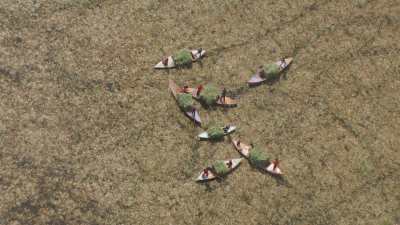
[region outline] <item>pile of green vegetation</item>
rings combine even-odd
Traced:
[[[222,128],[219,126],[212,126],[208,128],[207,131],[209,138],[212,139],[217,140],[215,139],[220,139],[224,136],[224,132]]]
[[[265,153],[258,148],[256,147],[255,147],[250,150],[249,159],[252,164],[259,167],[265,166],[269,160]]]
[[[264,73],[267,79],[275,79],[277,78],[280,71],[280,67],[276,64],[274,63],[272,64],[268,64],[263,67]]]
[[[191,94],[185,93],[179,93],[177,97],[178,103],[179,106],[186,111],[192,109],[194,102]]]
[[[218,95],[220,94],[220,90],[219,92],[218,88],[211,84],[206,84],[208,85],[205,85],[203,90],[200,93],[200,98],[206,105],[210,106],[216,103]]]
[[[220,160],[216,161],[213,165],[213,168],[216,174],[220,175],[224,174],[228,172],[228,168],[224,161]]]
[[[188,65],[192,64],[192,56],[190,51],[186,50],[182,50],[180,51],[174,55],[172,57],[174,61],[176,66],[181,66]]]

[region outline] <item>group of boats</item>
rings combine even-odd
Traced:
[[[212,165],[207,167],[196,177],[196,181],[207,181],[224,176],[233,171],[239,166],[243,158],[248,159],[254,147],[252,144],[247,144],[236,138],[231,139],[234,148],[241,154],[242,158],[237,158],[219,161],[219,168],[223,162],[226,167],[221,175]],[[156,69],[167,69],[178,68],[197,61],[204,57],[207,51],[201,49],[190,50],[186,50],[187,58],[183,60],[179,59],[179,64],[178,61],[177,56],[170,56],[166,57],[155,66]],[[190,94],[194,100],[200,100],[200,92],[203,86],[199,85],[198,87],[179,86],[173,81],[169,79],[169,88],[174,98],[178,101],[178,96],[181,94]],[[246,83],[250,86],[258,85],[270,79],[268,68],[260,66],[255,74],[254,73]],[[226,89],[221,89],[221,94],[216,97],[215,105],[225,107],[232,107],[237,106],[237,99],[227,96],[226,96]],[[257,166],[258,168],[271,174],[279,176],[283,174],[279,166],[279,160],[274,160],[262,166]],[[196,107],[186,108],[181,108],[181,109],[187,117],[188,117],[195,123],[199,125],[202,123],[198,109]],[[272,64],[272,68],[276,70],[275,75],[279,74],[287,68],[292,62],[294,58],[283,58]],[[223,132],[223,136],[232,134],[236,130],[236,126],[231,125],[227,125],[220,128]],[[205,140],[210,139],[210,135],[206,130],[198,135],[198,139]]]

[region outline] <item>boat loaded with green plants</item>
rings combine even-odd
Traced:
[[[212,125],[214,126],[211,126],[207,129],[208,130],[203,132],[198,135],[199,138],[202,139],[218,140],[231,133],[235,131],[236,127],[236,126],[231,125],[227,125],[223,127],[216,125]]]
[[[166,69],[179,67],[190,66],[193,62],[197,61],[203,57],[205,55],[206,51],[200,48],[201,49],[191,50],[185,49],[181,50],[173,55],[166,57],[157,64],[156,64],[154,68],[157,69]]]
[[[276,79],[282,71],[286,69],[291,63],[293,60],[293,58],[284,58],[274,63],[265,65],[259,67],[257,72],[249,79],[248,84],[251,85],[256,85],[261,83],[265,81],[272,80]]]
[[[194,103],[191,94],[184,93],[181,88],[180,88],[171,80],[169,80],[169,89],[170,89],[180,108],[185,114],[187,116],[193,121],[196,123],[201,124],[201,120],[198,111],[194,106]]]
[[[236,139],[232,139],[232,142],[234,146],[242,156],[243,156],[249,160],[251,164],[274,175],[281,175],[283,174],[280,168],[279,167],[279,161],[277,160],[270,161],[270,160],[263,151],[261,151],[258,147],[254,147],[245,143],[243,143],[238,139],[234,138]]]
[[[223,96],[223,92],[224,90],[220,88],[218,88],[212,84],[208,84],[204,86],[200,85],[198,87],[194,88],[187,88],[187,93],[191,93],[196,100],[202,101],[205,105],[210,106],[216,105],[226,107],[230,107],[237,106],[237,100],[231,97],[227,96]]]
[[[196,181],[207,181],[215,179],[215,178],[224,176],[231,172],[237,167],[238,167],[242,160],[242,158],[238,158],[234,159],[224,160],[219,160],[214,163],[210,166],[206,167],[199,175],[196,179]]]

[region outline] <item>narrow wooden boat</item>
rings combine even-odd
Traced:
[[[241,142],[240,141],[239,139],[232,139],[232,142],[237,151],[243,156],[248,159],[250,154],[251,148],[251,146]],[[281,170],[278,165],[280,163],[276,160],[273,160],[269,165],[263,168],[260,168],[272,174],[277,175],[281,175],[283,174]]]
[[[224,137],[225,136],[235,131],[236,127],[237,126],[226,125],[228,126],[222,127],[220,128],[223,129],[224,133]],[[201,139],[209,139],[209,136],[207,131],[201,133],[197,136]]]
[[[250,78],[248,82],[249,85],[256,85],[268,80],[261,75],[261,70],[260,70]],[[279,67],[279,73],[281,73],[283,71],[292,63],[293,59],[293,58],[289,57],[291,58],[286,58],[278,61],[274,63],[277,64]]]
[[[196,181],[207,181],[212,180],[218,177],[218,175],[214,173],[211,166],[209,166],[203,170],[196,179]],[[230,160],[232,164],[226,173],[222,175],[226,175],[231,172],[237,167],[238,167],[241,162],[242,158],[235,158],[237,159],[224,160],[224,162],[228,167]],[[207,170],[208,171],[208,175],[205,174],[205,170]]]
[[[195,122],[199,124],[201,123],[201,120],[197,109],[193,107],[192,110],[185,110],[181,109],[185,114],[187,116]],[[174,81],[170,80],[169,81],[169,88],[176,101],[177,101],[177,98],[178,94],[182,92],[182,89],[176,85]]]
[[[168,69],[175,68],[176,66],[172,55],[167,57],[154,66],[155,69]],[[198,61],[200,59],[205,55],[206,51],[200,48],[201,49],[192,50],[188,50],[191,52],[192,58],[192,62]]]

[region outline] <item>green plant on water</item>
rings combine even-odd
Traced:
[[[267,161],[269,161],[269,159],[265,154],[265,153],[258,148],[256,147],[255,147],[250,150],[249,159],[252,164],[259,167],[266,165]]]
[[[274,63],[272,64],[268,64],[264,66],[263,67],[264,72],[266,77],[268,78],[266,79],[273,79],[277,78],[278,75],[280,71],[280,67],[276,64]]]
[[[220,175],[224,174],[228,172],[228,168],[224,161],[220,160],[216,161],[213,165],[213,168],[218,175]]]
[[[217,140],[215,139],[220,139],[224,136],[224,132],[222,128],[223,127],[217,126],[212,126],[208,128],[207,131],[209,138],[212,139]]]
[[[193,105],[193,99],[191,94],[183,93],[179,93],[177,97],[178,103],[178,104],[182,109],[187,110],[188,110],[192,109]]]
[[[206,105],[210,106],[216,103],[217,99],[218,95],[219,97],[220,92],[218,89],[218,88],[211,84],[208,84],[204,86],[204,88],[200,93],[200,98]]]
[[[192,56],[190,51],[186,50],[182,50],[180,51],[171,57],[174,59],[175,65],[180,66],[186,65],[190,65],[192,62]]]
[[[373,166],[372,168],[371,162],[370,162],[367,160],[363,160],[362,162],[361,160],[360,167],[361,175],[365,176],[369,176],[372,171],[373,171]]]

